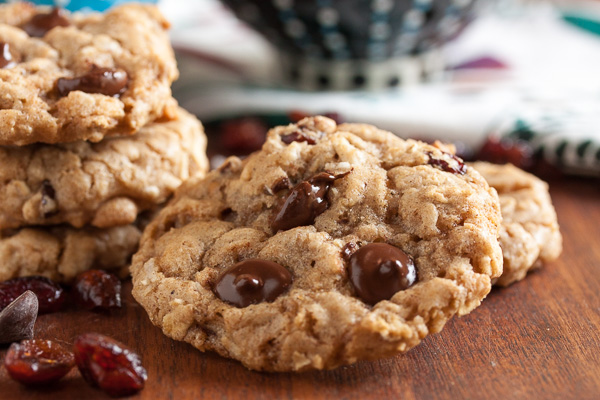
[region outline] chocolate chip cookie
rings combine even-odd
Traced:
[[[504,263],[503,272],[495,284],[501,286],[507,286],[524,278],[529,270],[540,266],[545,262],[556,260],[562,251],[562,237],[559,230],[556,213],[551,201],[547,183],[532,175],[512,165],[499,165],[482,162],[469,164],[479,172],[498,193],[500,202],[503,221],[500,232],[500,243],[503,253]]]
[[[0,147],[0,224],[0,230],[35,225],[53,225],[66,223],[79,228],[87,224],[101,228],[132,224],[141,211],[154,208],[165,201],[184,180],[192,176],[206,173],[208,162],[205,154],[206,140],[201,124],[195,117],[179,108],[176,120],[152,123],[144,127],[134,136],[108,138],[98,143],[80,141],[66,144],[46,145],[39,144],[20,147]]]
[[[81,272],[94,268],[106,269],[125,277],[127,273],[131,255],[136,251],[141,233],[140,229],[135,224],[105,229],[91,228],[76,229],[64,226],[41,228],[25,228],[0,235],[0,281],[22,276],[42,275],[58,282],[70,282]]]
[[[421,142],[407,141],[369,125],[337,123],[321,116],[271,130],[262,149],[242,161],[234,156],[203,179],[191,179],[182,185],[171,202],[145,230],[138,251],[132,260],[133,295],[167,336],[240,361],[250,369],[275,371],[327,369],[361,360],[385,357],[409,350],[429,334],[440,331],[451,316],[466,314],[479,305],[491,288],[491,280],[502,273],[502,255],[498,240],[501,217],[497,194],[478,173],[451,154]]]
[[[159,118],[175,118],[176,104],[171,95],[170,85],[179,75],[166,30],[169,24],[155,7],[146,5],[126,5],[114,8],[105,14],[73,15],[57,9],[37,8],[27,3],[0,5],[0,145],[25,145],[37,142],[60,143],[79,140],[100,141],[104,136],[133,134],[143,126]]]

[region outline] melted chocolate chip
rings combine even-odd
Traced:
[[[60,26],[65,27],[70,25],[69,21],[66,17],[63,10],[59,8],[55,8],[49,13],[37,14],[21,27],[32,37],[42,37],[49,31],[56,27]]]
[[[85,75],[73,78],[59,78],[57,82],[57,90],[61,96],[66,96],[72,91],[78,90],[88,93],[96,93],[111,96],[116,96],[120,95],[126,91],[128,82],[128,75],[123,69],[105,68],[93,65],[90,71]]]
[[[344,177],[350,173],[350,171],[336,175],[326,172],[319,173],[308,180],[298,184],[290,191],[282,205],[277,211],[271,225],[272,231],[287,230],[299,226],[303,226],[312,224],[317,216],[324,212],[330,206],[327,198],[327,194],[334,181]]]
[[[14,55],[11,51],[11,49],[8,43],[0,42],[0,68],[10,68],[16,65],[16,59]]]
[[[383,243],[370,243],[360,248],[350,257],[348,273],[351,282],[362,300],[369,304],[373,305],[382,300],[390,299],[396,292],[407,289],[417,281],[417,272],[413,260],[401,250],[391,245]]]
[[[290,183],[288,178],[286,177],[282,177],[276,182],[275,183],[271,189],[272,193],[276,193],[280,191],[285,189],[289,189],[289,185]]]
[[[310,145],[316,144],[317,140],[314,138],[309,136],[302,130],[297,130],[293,132],[282,136],[281,135],[281,140],[286,144],[290,144],[293,142],[305,142]]]
[[[462,160],[454,155],[445,153],[446,155],[455,161],[455,163],[450,163],[447,161],[442,159],[434,158],[432,153],[428,152],[429,159],[428,164],[433,166],[446,172],[463,175],[466,173],[467,167],[462,161]]]
[[[286,268],[274,262],[265,260],[255,259],[250,259],[238,263],[225,270],[218,279],[214,287],[214,292],[218,298],[239,308],[266,301],[271,302],[288,289],[292,281],[292,275]]]
[[[26,291],[18,297],[0,312],[0,343],[8,343],[33,338],[34,332],[34,325],[37,318],[39,303],[36,295],[31,291]]]

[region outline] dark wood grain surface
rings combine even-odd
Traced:
[[[304,398],[345,399],[600,399],[600,181],[568,179],[551,182],[551,191],[564,238],[564,251],[560,259],[529,275],[525,280],[505,289],[494,289],[481,306],[467,316],[450,321],[441,333],[426,338],[422,344],[404,355],[376,362],[364,362],[330,371],[295,374],[270,374],[249,371],[236,362],[196,351],[189,345],[172,341],[151,325],[143,309],[134,302],[130,294],[131,284],[127,283],[124,289],[125,307],[111,316],[72,310],[63,313],[40,316],[36,326],[36,337],[55,339],[70,345],[78,334],[93,331],[107,334],[129,345],[141,354],[149,374],[146,387],[137,397],[145,399],[300,399]],[[22,387],[8,378],[4,368],[0,368],[0,399],[85,399],[108,398],[104,394],[88,386],[75,370],[56,386],[36,390]],[[7,348],[0,348],[2,361]]]

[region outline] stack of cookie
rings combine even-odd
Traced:
[[[128,5],[116,8],[103,15],[69,15],[57,9],[39,9],[25,2],[0,6],[0,280],[29,275],[43,275],[58,281],[70,281],[80,272],[90,268],[119,269],[127,265],[131,255],[137,248],[144,220],[167,200],[176,188],[188,177],[205,174],[208,165],[205,153],[206,139],[199,120],[178,107],[171,95],[170,87],[178,73],[167,33],[168,24],[155,7],[140,5]]]

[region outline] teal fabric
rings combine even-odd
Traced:
[[[62,0],[64,1],[56,0],[28,0],[31,2],[40,5],[58,5],[71,11],[84,10],[99,11],[103,11],[113,6],[129,2],[132,1],[122,0]],[[159,0],[137,0],[138,3],[157,3]],[[0,3],[4,3],[9,2],[4,0],[0,0]]]
[[[600,36],[600,21],[581,16],[566,14],[565,13],[562,17],[565,21],[589,32]]]

